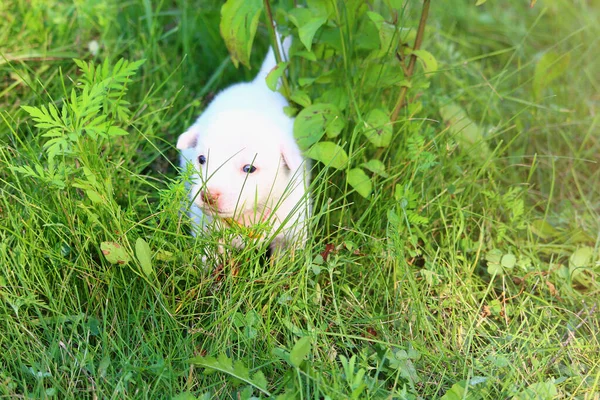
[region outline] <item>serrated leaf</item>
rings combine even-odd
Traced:
[[[307,50],[311,51],[314,37],[319,28],[327,22],[327,17],[328,16],[313,12],[315,9],[301,8],[294,8],[288,14],[291,22],[297,27],[300,40]]]
[[[250,69],[250,56],[253,42],[257,29],[263,6],[262,0],[227,0],[221,9],[221,14],[220,31],[230,54],[232,60],[237,69],[240,62]]]
[[[312,146],[305,154],[309,158],[319,161],[328,166],[337,169],[341,169],[345,168],[348,162],[348,156],[345,150],[338,145],[332,142],[319,142]]]
[[[290,352],[290,363],[294,366],[299,368],[306,356],[310,353],[312,345],[312,341],[310,337],[304,336],[297,341],[294,346]]]
[[[368,198],[371,193],[372,189],[372,184],[371,180],[363,170],[359,168],[354,168],[348,171],[347,180],[350,185],[363,197]]]
[[[64,136],[60,130],[56,129],[52,129],[47,132],[41,135],[41,137],[47,137],[52,138]],[[40,124],[36,124],[36,127],[43,129],[45,129],[53,127],[53,124],[48,124],[38,123]]]
[[[338,107],[332,104],[315,104],[304,109],[299,113],[294,122],[294,136],[301,149],[305,150],[318,141],[326,134],[330,138],[338,136],[343,129],[345,125],[344,119],[341,112]]]
[[[533,82],[533,89],[534,97],[536,101],[540,100],[542,91],[554,80],[563,75],[568,69],[570,62],[570,54],[568,53],[563,55],[553,52],[546,52],[537,63],[535,68]]]
[[[60,121],[60,117],[59,117],[57,108],[52,104],[48,104],[49,113],[54,121]]]
[[[267,385],[268,383],[262,371],[258,371],[252,376],[255,385],[259,388],[263,390],[267,390]]]
[[[412,51],[412,54],[416,55],[423,66],[425,73],[429,73],[436,72],[438,68],[438,63],[434,56],[429,52],[425,50],[419,49],[421,50],[416,50]]]
[[[128,135],[128,132],[125,130],[119,127],[115,126],[110,126],[106,131],[106,132],[109,137],[114,136],[123,136]]]
[[[373,109],[368,115],[364,123],[364,134],[371,143],[377,147],[386,147],[391,143],[393,129],[388,113],[387,113],[381,109]]]
[[[126,265],[132,260],[124,248],[119,244],[115,242],[102,242],[100,247],[106,259],[112,264]]]
[[[151,261],[151,251],[149,246],[147,242],[142,238],[138,238],[135,245],[136,255],[137,258],[140,263],[142,270],[147,276],[151,276],[154,272]]]
[[[269,72],[266,78],[266,83],[269,89],[273,91],[277,90],[279,81],[288,66],[288,62],[280,62]]]
[[[22,106],[20,107],[24,110],[31,116],[35,119],[41,120],[42,121],[51,122],[51,119],[48,118],[44,112],[45,108],[44,106],[40,106],[42,107],[40,108],[29,106]]]
[[[381,161],[376,159],[372,159],[367,162],[362,164],[363,167],[368,170],[384,178],[390,177],[389,176],[389,175],[385,170],[385,165]]]
[[[410,224],[415,225],[424,225],[426,224],[430,221],[427,217],[420,215],[413,211],[409,211],[411,212],[407,212],[407,217]]]

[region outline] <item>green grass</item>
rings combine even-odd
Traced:
[[[600,224],[599,112],[600,96],[600,9],[585,1],[539,1],[531,10],[525,2],[488,1],[481,8],[464,1],[433,3],[423,46],[436,56],[440,66],[429,87],[418,94],[424,109],[411,120],[406,114],[398,124],[394,144],[381,155],[390,177],[375,178],[374,193],[369,201],[349,191],[339,175],[318,165],[313,184],[314,210],[311,241],[293,256],[265,264],[253,247],[233,256],[220,271],[202,265],[202,252],[214,239],[189,235],[189,223],[179,211],[186,192],[176,169],[175,139],[198,115],[212,94],[230,83],[253,77],[254,71],[233,68],[218,31],[220,2],[211,0],[156,2],[138,0],[82,2],[4,0],[0,5],[0,395],[9,398],[169,398],[184,393],[203,398],[247,398],[262,395],[257,388],[231,378],[240,371],[211,374],[188,360],[200,356],[227,356],[250,369],[249,377],[257,387],[264,373],[267,392],[289,398],[354,398],[444,399],[598,399],[600,395],[600,321],[598,317]],[[129,131],[129,135],[77,143],[74,155],[58,159],[74,170],[67,188],[23,174],[16,167],[47,165],[43,136],[22,106],[63,105],[80,75],[72,58],[115,64],[122,56],[130,61],[146,60],[127,86],[128,118],[114,123]],[[457,140],[452,125],[441,120],[440,108],[458,104],[484,133],[489,152]],[[150,244],[154,274],[146,276],[135,259],[125,266],[111,265],[100,251],[101,242],[118,242],[134,255],[138,237]],[[568,67],[536,96],[533,91],[535,70],[544,52],[570,58]],[[345,111],[351,119],[369,112],[380,99],[375,97]],[[252,65],[259,65],[267,42],[267,30],[261,26]],[[95,176],[96,202],[86,193],[84,166]],[[408,24],[417,25],[419,3],[406,9]],[[90,55],[87,43],[96,40],[101,47],[96,58]],[[370,151],[358,145],[351,157],[359,160]],[[504,262],[503,274],[491,275],[494,261]],[[408,187],[397,201],[393,195],[396,184]],[[391,107],[396,98],[381,96]],[[349,142],[353,130],[341,133]]]

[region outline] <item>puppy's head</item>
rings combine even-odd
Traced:
[[[192,195],[196,204],[207,214],[224,218],[238,217],[243,214],[268,212],[270,208],[277,204],[299,172],[303,161],[300,151],[292,136],[293,120],[287,118],[279,118],[248,111],[229,111],[227,112],[205,114],[186,132],[179,137],[177,144],[179,150],[188,150],[186,154],[193,154],[193,162],[198,172],[193,186]],[[193,148],[193,152],[188,151]]]

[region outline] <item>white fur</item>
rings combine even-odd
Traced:
[[[281,94],[270,90],[266,85],[265,78],[270,70],[275,67],[275,59],[271,48],[254,82],[234,84],[217,95],[197,121],[178,139],[177,148],[181,150],[181,167],[186,168],[188,163],[192,163],[195,168],[190,194],[193,204],[190,213],[196,223],[204,229],[217,229],[234,220],[240,225],[250,227],[259,223],[269,226],[275,236],[265,233],[261,239],[271,238],[274,249],[286,247],[297,241],[303,242],[306,236],[306,221],[309,211],[309,203],[306,195],[309,177],[306,162],[293,137],[293,119],[284,114],[283,108],[289,104]],[[245,173],[243,167],[251,164],[257,169],[252,173]],[[243,239],[239,238],[232,244],[238,247],[242,245]],[[202,155],[206,159],[205,164],[201,165],[198,159]],[[287,40],[283,47],[290,48]]]

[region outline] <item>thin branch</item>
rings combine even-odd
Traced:
[[[414,46],[412,51],[419,50],[423,39],[425,27],[429,12],[430,0],[424,0],[419,24]],[[397,102],[392,113],[391,119],[393,122],[396,121],[401,108],[404,106],[406,94],[409,87],[405,86],[404,85],[401,89],[399,97]],[[411,54],[409,64],[406,73],[406,77],[408,78],[412,77],[417,57],[414,53]]]

